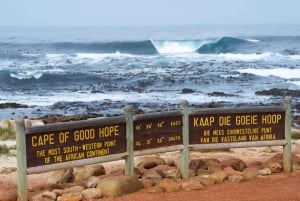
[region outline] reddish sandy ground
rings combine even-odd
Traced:
[[[173,193],[159,193],[157,194],[145,193],[141,191],[115,198],[107,198],[97,199],[97,201],[175,201],[300,201],[300,169],[290,173],[275,173],[269,176],[260,177],[253,180],[239,183],[231,183],[228,181],[210,186],[206,187],[202,190],[196,191],[181,191]],[[229,152],[205,153],[191,153],[191,158],[200,157],[209,157],[222,159],[228,157],[235,157],[240,158],[246,161],[264,161],[269,158],[277,152],[282,151],[282,148],[271,147],[273,148],[250,148],[234,149]],[[43,184],[46,180],[48,173],[37,175],[30,175],[29,186],[35,184],[39,185]],[[0,182],[7,183],[16,183],[16,172],[8,175],[0,174]],[[122,160],[121,162],[112,162],[107,164],[107,168],[111,170],[119,169],[123,164]],[[166,156],[171,155],[177,158],[176,153],[165,154]],[[272,150],[270,153],[265,151]]]
[[[300,172],[299,170],[289,174],[287,173],[280,173],[274,174],[268,177],[258,178],[254,180],[240,183],[231,183],[227,181],[222,183],[207,187],[203,190],[195,191],[182,191],[174,193],[166,193],[152,194],[140,192],[135,193],[121,196],[117,198],[111,199],[100,199],[103,201],[152,201],[156,200],[167,201],[236,201],[300,201]]]

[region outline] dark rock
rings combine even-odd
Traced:
[[[298,51],[294,49],[286,49],[282,51],[282,54],[287,55],[299,55],[299,51]]]
[[[28,108],[28,106],[26,105],[15,103],[0,103],[0,109],[11,108]]]
[[[209,96],[213,96],[224,97],[231,97],[236,95],[232,94],[227,94],[223,92],[211,92],[213,93],[208,93]]]
[[[300,91],[298,90],[282,89],[275,88],[268,90],[264,90],[255,92],[256,95],[260,95],[275,96],[285,96],[300,97]]]
[[[186,88],[182,89],[181,93],[184,94],[193,93],[196,91],[194,90],[189,88]]]
[[[78,114],[76,115],[67,116],[61,115],[49,115],[41,118],[41,119],[45,124],[49,124],[61,122],[66,122],[73,121],[86,120],[91,118],[95,118],[99,116],[95,115],[89,114]]]

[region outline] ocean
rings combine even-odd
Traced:
[[[123,107],[128,104],[133,105],[135,109],[147,112],[156,111],[178,109],[181,100],[187,100],[191,106],[199,106],[212,104],[226,106],[280,104],[286,94],[292,96],[293,107],[297,109],[300,96],[300,27],[286,25],[281,27],[271,26],[171,26],[143,27],[139,26],[117,27],[0,27],[0,119],[37,118],[52,114],[72,115],[77,114],[115,115],[123,114]],[[18,107],[5,106],[5,103],[16,103]]]

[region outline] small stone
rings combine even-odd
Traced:
[[[155,183],[154,182],[152,179],[143,178],[140,180],[143,185],[144,188],[148,188],[154,186]]]
[[[165,175],[166,178],[172,179],[176,180],[181,178],[181,172],[177,169],[171,169],[167,171]]]
[[[234,183],[239,183],[243,181],[244,181],[245,178],[243,176],[239,175],[232,175],[228,177],[228,181]]]
[[[255,179],[259,174],[258,175],[258,170],[254,168],[248,168],[244,170],[242,174],[242,175],[245,179],[246,181]]]
[[[155,193],[160,193],[164,192],[164,189],[160,188],[162,187],[155,186],[154,186],[147,188],[143,189],[143,192],[157,194]]]
[[[156,185],[157,186],[163,189],[164,189],[165,192],[175,192],[179,191],[179,186],[176,181],[166,178],[164,179],[163,179],[159,181],[158,182]]]
[[[43,193],[42,192],[42,196],[43,198],[47,198],[52,200],[56,200],[57,196],[57,194],[53,192],[47,191]]]
[[[100,180],[99,178],[95,176],[92,176],[88,178],[86,185],[87,188],[95,188]]]
[[[278,173],[282,171],[282,165],[280,163],[275,161],[270,160],[268,162],[267,160],[264,164],[264,167],[267,168],[269,168],[272,172],[273,173]]]
[[[227,167],[231,167],[235,170],[237,171],[241,171],[242,172],[246,167],[247,169],[247,166],[245,162],[240,159],[234,158],[230,158],[232,159],[223,160],[222,163],[223,168]]]
[[[197,181],[204,186],[210,186],[216,183],[215,182],[213,179],[212,179],[201,176],[197,176],[197,177],[192,178]]]
[[[73,169],[74,168],[70,168],[68,169],[64,169],[53,171],[51,172],[47,181],[47,183],[52,184],[59,184],[67,182],[72,177]]]
[[[83,198],[88,199],[97,199],[102,197],[103,196],[101,190],[102,189],[96,188],[91,188],[83,190],[81,194],[82,194]]]
[[[258,170],[258,174],[264,176],[273,174],[272,173],[272,172],[269,168],[266,168]]]
[[[143,174],[142,179],[151,179],[156,183],[163,178],[162,177],[156,170],[149,170],[147,171]]]
[[[84,187],[82,186],[74,186],[72,187],[63,189],[66,191],[64,192],[71,193],[82,192],[84,189]]]
[[[80,192],[75,192],[77,193],[70,193],[64,194],[58,197],[57,200],[58,201],[82,201],[83,197]]]
[[[192,179],[185,179],[187,180],[182,180],[179,182],[180,188],[187,191],[192,190],[200,190],[204,188],[204,187],[199,181]]]
[[[228,176],[226,172],[222,171],[217,171],[210,175],[209,176],[208,178],[213,180],[217,183],[220,183],[224,181]]]

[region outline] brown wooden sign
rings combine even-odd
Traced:
[[[101,120],[101,119],[90,121],[91,120],[58,124],[54,125],[49,125],[41,130],[37,127],[28,128],[26,131],[26,142],[27,164],[27,168],[31,167],[47,165],[78,160],[91,158],[126,152],[126,135],[125,120],[121,119],[114,119],[114,121]]]
[[[285,139],[285,111],[267,111],[261,110],[256,112],[248,111],[229,112],[226,110],[225,112],[219,111],[217,113],[211,112],[206,112],[197,114],[193,114],[189,116],[189,138],[190,144],[199,144],[222,143],[253,142],[254,141],[263,141],[280,140]]]
[[[182,144],[182,115],[178,112],[174,113],[170,112],[172,113],[168,113],[156,115],[143,115],[138,117],[134,122],[134,150],[140,150],[152,148],[165,147],[172,145],[177,145]]]

